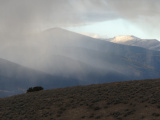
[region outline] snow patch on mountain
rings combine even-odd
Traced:
[[[120,43],[126,42],[132,40],[139,40],[141,39],[134,36],[130,35],[125,36],[121,35],[123,36],[117,36],[112,39],[111,42]]]

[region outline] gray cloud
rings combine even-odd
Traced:
[[[8,36],[8,32],[11,36],[16,34],[30,32],[39,29],[50,27],[60,27],[65,26],[82,25],[98,21],[101,21],[109,19],[113,19],[117,17],[117,15],[112,13],[114,12],[108,7],[105,1],[106,0],[55,0],[33,0],[35,1],[29,0],[10,0],[4,1],[6,0],[1,0],[0,3],[0,24],[1,26],[0,31],[4,36],[5,32]]]
[[[5,39],[6,35],[8,38],[9,36],[13,37],[36,31],[36,30],[40,30],[44,28],[55,27],[61,27],[90,24],[95,22],[108,20],[120,18],[126,19],[134,23],[143,27],[145,26],[149,27],[154,26],[158,27],[156,25],[160,19],[159,15],[160,11],[159,4],[160,6],[160,0],[136,0],[132,1],[128,0],[33,0],[0,0],[0,33],[2,38]]]
[[[160,7],[159,9],[160,1],[158,0],[136,0],[132,1],[128,0],[107,0],[107,2],[111,8],[112,8],[117,12],[123,17],[127,18],[136,19],[143,16],[144,17],[152,17],[157,16],[160,12]]]
[[[159,8],[160,2],[159,0],[132,0],[134,1],[128,0],[107,0],[107,2],[112,9],[114,11],[122,18],[127,20],[138,26],[140,28],[145,32],[151,35],[157,36],[159,38],[158,34],[157,34],[160,28],[159,22],[160,20],[160,15],[159,17],[160,11],[160,6]]]

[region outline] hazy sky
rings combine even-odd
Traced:
[[[152,34],[147,34],[149,33],[145,31],[138,26],[133,24],[130,22],[126,20],[122,19],[117,19],[113,20],[109,20],[95,23],[95,24],[88,25],[75,27],[69,27],[66,29],[73,31],[89,36],[96,38],[110,38],[120,35],[132,35],[136,36],[140,38],[149,38],[147,39],[151,38],[151,39],[156,37]]]
[[[155,38],[160,40],[160,36],[158,31],[160,30],[160,23],[158,22],[160,19],[159,15],[160,11],[160,1],[158,0],[133,0],[135,1],[127,0],[99,0],[102,2],[106,2],[104,3],[106,4],[102,3],[107,9],[104,11],[105,15],[109,13],[108,18],[98,21],[95,22],[95,23],[83,26],[71,27],[67,29],[71,30],[95,37],[104,37],[102,38],[110,37],[108,38],[113,37],[119,35],[133,35],[142,38],[146,38],[151,39]]]
[[[159,25],[160,17],[159,18],[160,10],[160,0],[101,0],[0,0],[0,30],[1,40],[3,39],[16,37],[22,35],[27,35],[31,33],[43,30],[54,27],[61,27],[78,32],[86,34],[94,35],[102,37],[112,37],[118,35],[126,35],[131,34],[143,38],[155,38],[160,40],[160,36],[158,32],[160,28],[160,23]]]

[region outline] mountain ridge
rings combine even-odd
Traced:
[[[113,38],[108,39],[108,41],[115,43],[126,45],[135,46],[142,47],[147,49],[160,51],[160,42],[158,40],[154,39],[141,39],[131,35],[128,35],[124,36],[117,36]]]
[[[136,80],[145,79],[160,78],[160,60],[160,52],[139,47],[116,44],[111,42],[98,39],[96,39],[65,30],[54,29],[53,31],[52,28],[49,32],[47,31],[43,32],[37,36],[33,39],[21,42],[21,47],[17,44],[10,46],[2,51],[0,50],[1,54],[4,50],[6,53],[7,59],[15,63],[26,66],[35,70],[42,71],[47,76],[39,77],[42,75],[38,75],[36,83],[33,76],[32,80],[28,78],[30,81],[28,85],[22,82],[26,79],[27,81],[27,77],[23,78],[23,74],[27,73],[20,71],[20,77],[16,78],[16,69],[13,68],[11,69],[6,65],[8,73],[12,73],[12,76],[9,80],[7,77],[2,79],[1,87],[5,86],[7,88],[1,90],[9,90],[10,87],[6,85],[13,82],[12,88],[16,89],[22,86],[26,89],[37,85],[42,86],[46,89],[53,88],[57,88],[78,85],[85,85],[92,84],[113,82],[117,81]],[[19,80],[21,84],[17,84]],[[34,73],[29,70],[29,73]],[[17,73],[18,74],[19,69]]]

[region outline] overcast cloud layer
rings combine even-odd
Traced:
[[[159,0],[133,0],[135,1],[127,0],[0,0],[0,28],[1,36],[6,34],[11,36],[15,36],[20,33],[25,34],[29,32],[34,32],[34,31],[49,27],[60,27],[80,25],[90,24],[95,22],[121,18],[129,20],[136,24],[140,25],[142,23],[143,27],[146,26],[151,27],[151,25],[158,27],[159,29],[158,21],[160,20],[159,16],[160,10],[159,6],[160,2]],[[150,25],[145,25],[149,23]]]
[[[90,0],[42,0],[33,0],[35,1],[29,0],[6,0],[8,1],[3,0],[1,1],[0,2],[0,18],[1,32],[11,33],[16,32],[19,34],[19,32],[27,32],[39,29],[50,27],[61,27],[66,26],[81,25],[92,22],[102,20],[109,19],[115,17],[115,15],[111,13],[109,9],[101,2],[97,2],[96,0],[92,0],[92,2],[90,2]]]
[[[107,1],[109,5],[112,9],[114,11],[122,18],[128,20],[134,24],[140,27],[143,31],[148,33],[149,34],[157,34],[158,36],[158,32],[160,28],[160,25],[158,21],[160,21],[160,16],[159,18],[160,10],[160,6],[159,8],[160,2],[159,0],[132,0],[134,1],[128,0],[107,0]]]

